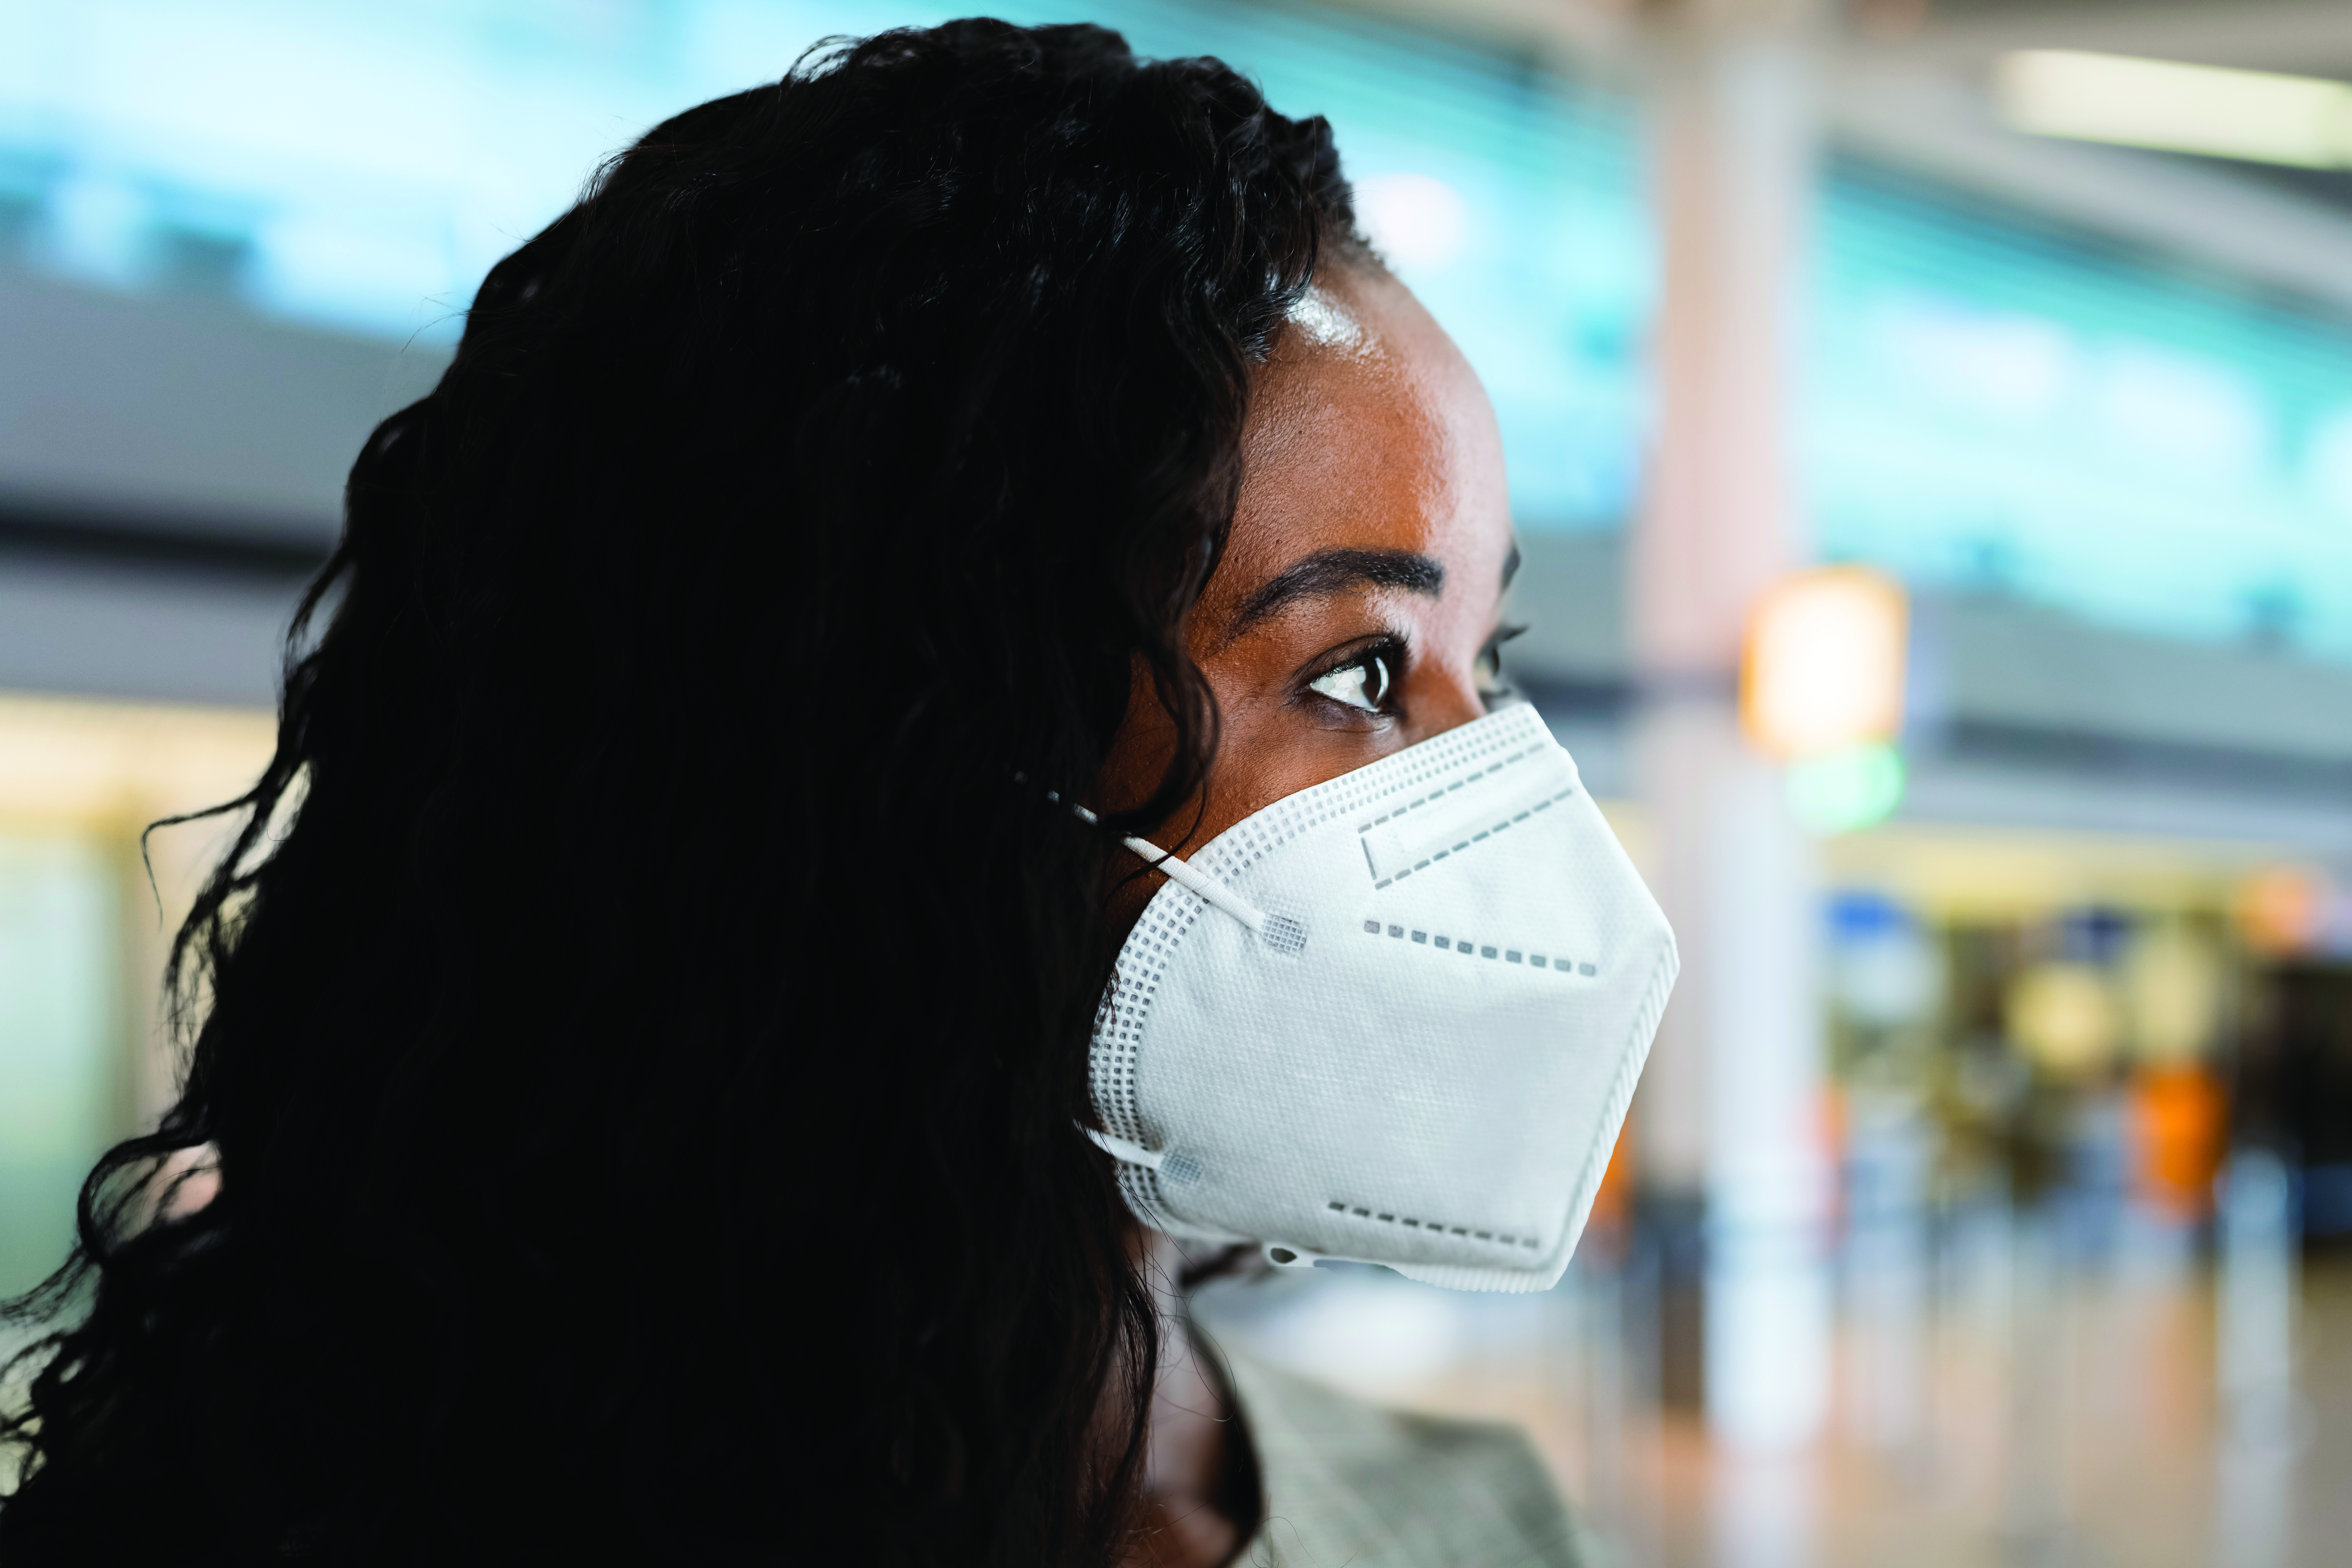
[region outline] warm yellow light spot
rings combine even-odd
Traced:
[[[1751,741],[1766,752],[1788,760],[1893,741],[1902,725],[1908,607],[1902,587],[1881,574],[1853,566],[1804,571],[1786,579],[1765,595],[1751,616],[1742,668],[1741,706],[1743,724]]]
[[[275,736],[274,716],[265,711],[148,705],[0,693],[0,829],[92,824],[141,826],[156,817],[216,805],[247,791],[270,759]]]
[[[2094,965],[2068,963],[2048,963],[2027,969],[2012,983],[2007,998],[2006,1017],[2009,1032],[2026,1058],[2054,1078],[2076,1081],[2097,1075],[2115,1058],[2121,1037],[2120,1010],[2107,976]]]
[[[2147,922],[2130,948],[2118,977],[2134,1054],[2143,1062],[2168,1068],[2209,1056],[2217,1045],[2225,1010],[2223,961],[2213,939],[2201,928],[2177,918]]]
[[[2312,168],[2352,168],[2352,86],[2340,81],[2074,51],[2021,51],[2004,56],[1995,68],[1994,94],[2002,117],[2011,127],[2027,133]]]

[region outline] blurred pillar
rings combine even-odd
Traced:
[[[2283,1162],[2267,1151],[2247,1148],[2233,1155],[2221,1193],[2220,1311],[2217,1360],[2228,1440],[2249,1447],[2281,1444],[2292,1438],[2294,1397],[2294,1351],[2299,1236],[2294,1210],[2292,1181]]]
[[[1808,557],[1790,464],[1794,331],[1815,159],[1809,60],[1811,0],[1689,0],[1658,7],[1653,151],[1664,277],[1654,340],[1658,419],[1649,495],[1629,552],[1633,638],[1642,699],[1635,723],[1636,770],[1654,826],[1659,894],[1679,934],[1685,968],[1643,1088],[1641,1136],[1647,1182],[1670,1210],[1705,1215],[1702,1386],[1711,1426],[1735,1443],[1769,1447],[1803,1441],[1820,1426],[1828,1396],[1829,1277],[1820,1241],[1829,1184],[1819,1130],[1821,1061],[1812,855],[1786,806],[1779,768],[1749,749],[1738,728],[1737,672],[1746,616],[1761,591]]]
[[[2291,1173],[2275,1153],[2251,1146],[2234,1152],[2221,1189],[2217,1356],[2222,1420],[2213,1561],[2242,1568],[2273,1568],[2292,1561],[2297,1426],[2294,1343],[2297,1314],[2300,1230]]]

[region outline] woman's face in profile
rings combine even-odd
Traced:
[[[1214,692],[1222,719],[1221,740],[1197,827],[1189,805],[1154,840],[1173,850],[1197,847],[1266,805],[1479,717],[1496,685],[1502,594],[1516,563],[1499,436],[1488,399],[1461,353],[1402,285],[1382,275],[1328,274],[1301,303],[1260,377],[1244,437],[1244,479],[1227,549],[1190,623],[1190,650]],[[1108,768],[1111,796],[1142,795],[1166,750],[1166,720],[1141,703]]]

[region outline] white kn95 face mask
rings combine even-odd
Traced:
[[[1272,804],[1181,861],[1136,838],[1127,844],[1169,876],[1126,941],[1097,1015],[1090,1058],[1091,1095],[1129,1205],[1150,1226],[1211,1243],[1258,1242],[1278,1265],[1339,1259],[1379,1263],[1426,1283],[1469,1290],[1533,1291],[1558,1281],[1588,1215],[1678,967],[1673,932],[1536,710],[1517,704]]]

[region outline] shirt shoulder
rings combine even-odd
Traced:
[[[1258,1462],[1267,1518],[1237,1561],[1262,1568],[1601,1568],[1524,1434],[1511,1426],[1436,1418],[1382,1409],[1242,1356],[1227,1355],[1234,1387]]]

